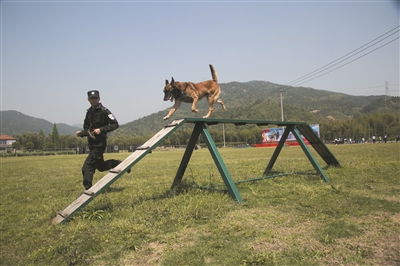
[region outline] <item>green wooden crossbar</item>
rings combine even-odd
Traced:
[[[242,125],[253,124],[260,126],[272,125],[285,126],[286,128],[264,172],[263,177],[250,179],[251,182],[277,176],[285,175],[288,173],[283,173],[275,175],[269,175],[290,132],[294,135],[319,176],[327,182],[329,181],[322,169],[301,137],[300,132],[304,136],[313,147],[328,165],[338,166],[341,165],[321,140],[315,134],[310,126],[304,122],[267,121],[263,120],[242,120],[206,118],[183,118],[185,119],[175,120],[171,123],[167,125],[127,158],[86,191],[64,210],[59,212],[53,220],[54,225],[68,220],[77,212],[91,202],[94,198],[105,190],[120,177],[166,138],[179,128],[185,123],[193,123],[194,127],[171,188],[177,187],[181,181],[183,177],[199,136],[202,135],[213,159],[218,169],[229,194],[236,202],[243,203],[242,199],[216,146],[208,130],[207,125],[212,125],[220,123],[230,123],[238,126]],[[236,182],[239,183],[245,182],[249,180],[243,180]]]

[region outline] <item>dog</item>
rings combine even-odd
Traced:
[[[171,117],[171,116],[180,106],[182,102],[188,103],[192,103],[191,112],[197,113],[196,105],[199,100],[206,97],[209,105],[208,113],[202,118],[209,118],[214,109],[213,106],[216,101],[222,106],[223,110],[227,111],[227,110],[223,102],[219,97],[221,92],[220,86],[218,84],[218,76],[215,70],[211,64],[209,65],[211,72],[212,80],[209,80],[197,83],[189,82],[181,82],[175,81],[173,76],[170,83],[166,79],[164,90],[164,101],[171,101],[175,100],[175,102],[168,114],[168,115],[163,118],[165,120]]]

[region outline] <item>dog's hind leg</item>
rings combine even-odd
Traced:
[[[217,100],[217,101],[220,105],[221,103],[221,105],[223,109],[223,110],[227,111],[227,110],[222,100],[220,99]]]

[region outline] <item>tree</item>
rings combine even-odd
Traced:
[[[12,147],[17,150],[19,150],[21,147],[21,143],[18,141],[16,141],[12,143]]]
[[[25,132],[23,135],[19,136],[16,137],[16,139],[20,144],[23,147],[28,149],[38,149],[39,147],[38,134],[36,133],[29,132]],[[27,146],[28,142],[29,144],[29,148]]]
[[[44,130],[40,130],[39,136],[38,139],[38,147],[39,149],[43,149],[44,145],[46,141],[46,136],[43,131]]]
[[[32,142],[28,142],[25,144],[25,148],[29,150],[35,149],[34,148],[34,143]]]
[[[58,148],[60,143],[60,137],[55,123],[54,123],[52,132],[51,137],[52,144],[53,148]]]

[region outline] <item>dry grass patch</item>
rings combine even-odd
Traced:
[[[147,244],[143,244],[139,250],[134,252],[132,252],[125,256],[121,260],[123,265],[141,265],[145,266],[156,265],[162,265],[162,257],[164,253],[164,251],[166,247],[166,243],[154,242],[152,242]]]

